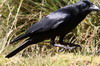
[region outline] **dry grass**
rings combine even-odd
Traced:
[[[100,56],[96,56],[90,55],[86,56],[88,55],[84,55],[76,54],[76,55],[72,53],[56,53],[56,55],[52,56],[49,54],[44,57],[43,55],[38,55],[34,57],[35,56],[27,57],[28,58],[22,57],[18,55],[14,57],[9,59],[5,59],[4,57],[0,57],[0,66],[100,66]]]
[[[88,15],[86,19],[74,30],[65,37],[65,41],[80,44],[83,48],[84,49],[80,52],[76,52],[70,53],[72,52],[66,52],[58,53],[58,49],[60,48],[55,48],[48,45],[50,43],[48,43],[49,41],[47,40],[39,44],[47,44],[45,45],[35,45],[31,46],[31,50],[26,48],[27,49],[19,53],[15,56],[13,58],[9,59],[4,58],[4,56],[8,54],[11,51],[19,44],[24,41],[21,41],[15,45],[9,45],[9,43],[11,40],[13,38],[18,35],[19,35],[25,31],[29,26],[38,21],[45,16],[51,12],[52,12],[66,5],[66,4],[70,4],[79,1],[77,0],[68,0],[70,1],[62,0],[60,3],[60,0],[23,0],[0,0],[0,66],[100,66],[100,29],[100,12],[94,12]],[[95,0],[94,3],[99,6],[100,6],[100,2],[99,0]],[[24,55],[23,57],[21,56]]]

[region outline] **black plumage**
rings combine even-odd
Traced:
[[[34,24],[23,34],[17,37],[13,40],[10,42],[12,43],[22,39],[27,38],[25,41],[26,42],[24,42],[13,51],[6,56],[8,58],[12,57],[13,56],[26,47],[32,44],[36,44],[36,43],[44,41],[46,39],[51,39],[50,45],[51,44],[55,46],[57,46],[67,49],[71,48],[69,47],[67,47],[62,44],[64,44],[63,39],[67,33],[68,33],[74,29],[91,11],[100,11],[100,9],[88,0],[82,0],[74,4],[68,5],[52,13],[51,13],[42,19],[38,22]],[[55,44],[55,41],[54,41],[56,36],[60,36],[59,43],[63,45],[59,45]],[[80,45],[71,44],[67,43],[65,44],[71,45],[75,46],[79,46]],[[73,46],[72,48],[74,48]]]

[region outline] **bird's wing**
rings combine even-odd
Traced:
[[[66,21],[70,19],[70,17],[71,17],[69,13],[65,13],[61,11],[56,11],[48,15],[42,19],[38,22],[32,25],[24,34],[20,35],[10,42],[12,43],[25,38],[31,36],[29,35],[34,35],[34,34],[43,32],[57,28],[60,24],[64,22],[65,18],[66,20]]]
[[[34,24],[27,30],[25,34],[31,34],[39,32],[43,32],[47,31],[51,29],[57,28],[57,26],[61,24],[62,23],[64,23],[62,22],[66,19],[64,18],[69,19],[70,17],[71,16],[67,13],[63,13],[58,11],[59,12],[54,12],[45,17],[41,20],[38,22]]]

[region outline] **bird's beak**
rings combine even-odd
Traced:
[[[90,6],[89,10],[94,11],[100,11],[100,8],[95,5],[91,5],[93,6]]]

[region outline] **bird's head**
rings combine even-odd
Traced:
[[[95,5],[88,0],[81,0],[81,1],[76,4],[76,5],[80,11],[100,11],[100,8]]]

